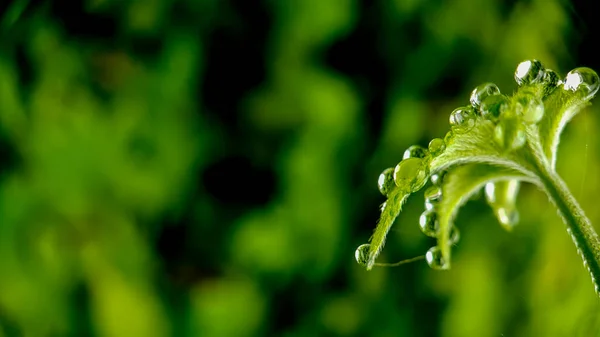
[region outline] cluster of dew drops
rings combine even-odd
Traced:
[[[526,90],[520,90],[517,97],[512,101],[500,92],[499,87],[492,83],[485,83],[476,87],[472,92],[470,98],[470,105],[457,108],[450,114],[449,121],[451,128],[444,138],[433,138],[427,148],[412,144],[404,153],[402,161],[395,166],[386,169],[379,175],[378,186],[380,193],[388,198],[392,192],[413,193],[424,187],[429,177],[432,184],[425,192],[425,209],[419,219],[419,227],[424,234],[435,239],[440,233],[437,210],[437,206],[443,197],[441,188],[445,172],[436,173],[429,176],[429,165],[432,159],[442,154],[453,141],[454,135],[468,133],[480,119],[492,121],[495,125],[493,137],[496,143],[507,150],[515,150],[525,145],[525,124],[536,124],[544,117],[544,102],[535,94]],[[571,70],[563,80],[553,70],[544,68],[541,62],[535,59],[522,62],[517,66],[514,77],[520,87],[531,85],[543,85],[545,96],[558,88],[579,94],[583,100],[589,100],[594,96],[600,87],[599,77],[593,69],[582,67]],[[425,258],[429,266],[434,269],[448,269],[449,264],[443,259],[440,247],[434,246],[427,251]],[[367,265],[369,258],[370,244],[363,244],[356,249],[355,258],[360,265]],[[502,208],[503,205],[497,205],[494,189],[486,188],[486,197],[491,206]],[[457,243],[460,237],[458,229],[452,225],[449,239],[451,245]],[[515,205],[505,205],[507,209]]]

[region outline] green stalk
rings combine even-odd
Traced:
[[[581,207],[573,196],[564,182],[557,173],[546,164],[538,162],[538,166],[540,175],[541,186],[547,194],[550,200],[558,209],[558,211],[567,227],[567,231],[570,235],[577,248],[578,253],[582,257],[584,265],[588,270],[591,276],[596,292],[600,297],[600,239],[593,226]]]

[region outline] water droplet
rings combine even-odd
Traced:
[[[472,92],[470,97],[470,101],[471,105],[475,108],[479,108],[480,104],[486,97],[500,94],[499,88],[493,83],[485,83],[476,87]]]
[[[427,156],[428,152],[428,150],[418,145],[413,145],[408,148],[405,151],[403,155],[403,159],[414,158],[423,158]]]
[[[425,191],[424,196],[426,200],[428,200],[433,203],[436,203],[440,201],[442,197],[442,191],[440,187],[436,186],[431,186]]]
[[[442,254],[440,247],[434,246],[427,251],[426,256],[426,260],[429,266],[433,269],[445,270],[449,269],[449,264],[443,259]]]
[[[362,244],[356,249],[355,254],[355,258],[358,264],[362,266],[366,266],[368,264],[369,258],[370,244]]]
[[[387,201],[383,202],[380,206],[380,210],[382,213],[387,205]]]
[[[424,206],[426,210],[434,210],[436,208],[436,204],[432,202],[429,200],[425,199]]]
[[[450,230],[449,241],[450,245],[453,245],[457,243],[460,239],[460,232],[456,226],[452,226]]]
[[[513,228],[514,226],[518,224],[519,220],[519,212],[515,209],[510,209],[503,207],[501,207],[496,210],[497,217],[499,221],[502,226],[509,230]]]
[[[598,76],[596,72],[589,68],[585,67],[581,67],[572,70],[568,73],[565,79],[564,84],[564,89],[574,92],[580,92],[584,100],[588,100],[592,98],[596,93],[600,87],[600,81]]]
[[[395,167],[394,174],[394,179],[395,183],[398,187],[402,188],[408,192],[415,192],[422,188],[426,184],[428,176],[428,169],[423,160],[419,158],[409,158],[403,160]]]
[[[496,193],[496,184],[494,183],[487,183],[485,186],[485,193],[486,199],[491,206],[497,202]]]
[[[519,124],[515,122],[516,118],[512,118],[508,120],[505,120],[497,125],[496,126],[494,132],[494,138],[498,145],[499,145],[506,150],[515,150],[523,147],[526,141],[526,137],[524,132]]]
[[[387,196],[392,190],[396,188],[395,182],[394,179],[394,168],[387,168],[379,175],[378,182],[378,188],[382,195]]]
[[[516,100],[515,111],[522,116],[523,120],[527,123],[533,124],[539,122],[542,118],[544,114],[544,105],[541,99],[532,95],[528,95],[520,97]]]
[[[558,85],[561,80],[560,79],[559,75],[554,71],[550,69],[545,69],[543,73],[542,82],[544,84],[548,87],[553,89],[554,88]]]
[[[514,77],[515,77],[515,80],[519,86],[529,84],[536,83],[542,80],[544,68],[541,62],[534,59],[521,62],[517,67]]]
[[[471,129],[475,124],[475,116],[474,111],[472,107],[461,107],[456,109],[450,114],[449,121],[452,127],[452,131],[459,133],[465,133]]]
[[[480,107],[480,112],[482,117],[492,120],[496,120],[501,114],[505,110],[506,110],[509,104],[509,99],[504,95],[497,94],[499,95],[494,95],[488,96],[481,102]]]
[[[432,156],[437,156],[441,154],[445,149],[446,145],[443,139],[439,138],[435,138],[430,141],[430,142],[428,146],[429,152],[430,152]]]
[[[422,232],[426,235],[430,237],[437,237],[439,230],[439,224],[437,220],[437,213],[431,209],[423,212],[419,219],[419,225]]]
[[[430,179],[433,185],[440,186],[443,182],[443,180],[446,174],[446,171],[441,171],[437,173],[431,175]]]
[[[453,143],[454,138],[454,134],[453,134],[452,130],[451,130],[447,132],[444,138],[444,143],[445,141],[446,146],[448,146]]]

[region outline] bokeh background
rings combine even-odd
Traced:
[[[195,336],[218,337],[271,336],[301,337],[306,336],[600,336],[600,302],[561,221],[543,193],[525,184],[517,200],[522,221],[512,234],[502,230],[481,196],[463,207],[456,222],[463,236],[455,250],[452,271],[433,271],[423,261],[396,268],[376,268],[368,273],[354,262],[354,249],[367,241],[375,225],[383,198],[375,187],[380,171],[399,162],[405,148],[446,134],[449,112],[466,103],[474,85],[493,81],[507,94],[516,89],[512,74],[518,62],[535,57],[564,76],[572,67],[587,66],[600,70],[597,12],[592,1],[572,3],[558,0],[501,1],[337,0],[4,0],[0,4],[0,336]],[[564,132],[557,168],[593,222],[599,227],[600,102],[576,117]],[[380,260],[391,262],[423,254],[434,242],[420,233],[417,222],[423,207],[423,192],[413,195],[395,224]]]

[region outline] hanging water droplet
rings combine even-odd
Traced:
[[[395,167],[394,174],[394,181],[397,186],[408,192],[415,192],[422,188],[426,184],[428,175],[428,168],[422,159],[418,158],[408,158],[403,160]]]
[[[502,112],[506,110],[509,104],[509,99],[504,95],[497,94],[499,95],[494,95],[488,96],[481,102],[480,107],[480,113],[484,118],[492,120],[496,120],[500,116]]]
[[[432,202],[429,200],[425,199],[424,204],[425,211],[426,210],[434,210],[436,208],[436,204]]]
[[[457,244],[460,239],[460,232],[457,227],[453,225],[450,230],[449,239],[450,246],[451,245]]]
[[[519,220],[519,212],[515,209],[510,209],[503,207],[501,207],[496,210],[497,217],[501,225],[508,230],[511,230],[514,226],[518,224]]]
[[[486,199],[491,206],[497,202],[496,193],[496,184],[494,183],[487,183],[484,188],[485,192]]]
[[[475,108],[479,108],[480,104],[486,97],[500,94],[500,90],[499,90],[498,86],[493,83],[485,83],[476,87],[472,92],[470,97],[470,101],[471,105]]]
[[[387,196],[392,190],[396,188],[395,182],[394,179],[394,168],[387,168],[379,175],[378,182],[378,188],[380,192],[383,196]]]
[[[428,150],[418,145],[412,145],[406,149],[403,155],[403,159],[414,158],[423,158],[427,156],[428,152]]]
[[[425,191],[424,196],[426,200],[428,200],[433,203],[436,203],[440,201],[442,197],[442,191],[440,187],[436,186],[431,186]]]
[[[430,237],[437,237],[439,230],[439,224],[437,220],[437,213],[431,209],[423,212],[419,219],[419,225],[422,232],[426,235]]]
[[[521,62],[517,67],[514,77],[516,82],[520,86],[539,82],[543,76],[544,67],[540,61],[534,59]]]
[[[443,270],[449,269],[449,264],[443,259],[442,254],[440,247],[434,246],[427,251],[426,256],[426,260],[428,264],[432,269],[436,269]]]
[[[358,264],[362,266],[366,266],[369,262],[369,258],[370,244],[362,244],[356,249],[355,254],[355,258]]]
[[[515,110],[518,114],[522,116],[524,122],[532,124],[537,123],[542,119],[544,113],[544,105],[541,99],[533,95],[525,95],[520,97],[516,101],[516,105]]]
[[[430,141],[430,142],[428,146],[428,149],[432,156],[434,156],[434,157],[439,155],[445,150],[446,146],[446,145],[443,139],[439,138],[435,138]]]
[[[474,111],[472,107],[461,107],[456,109],[450,114],[449,121],[452,127],[452,131],[459,133],[465,133],[469,131],[475,124],[475,116]]]
[[[494,132],[494,138],[498,145],[499,145],[506,150],[515,150],[523,147],[526,141],[526,137],[524,132],[521,127],[516,118],[511,118],[503,121],[496,126]]]
[[[580,67],[570,71],[565,78],[564,83],[564,89],[574,92],[578,92],[582,95],[584,100],[588,100],[592,98],[596,93],[600,87],[600,81],[598,76],[596,72],[590,68],[584,67]]]
[[[443,178],[445,177],[446,173],[446,171],[441,171],[437,173],[431,175],[430,179],[433,185],[440,186],[441,186],[443,182]]]

